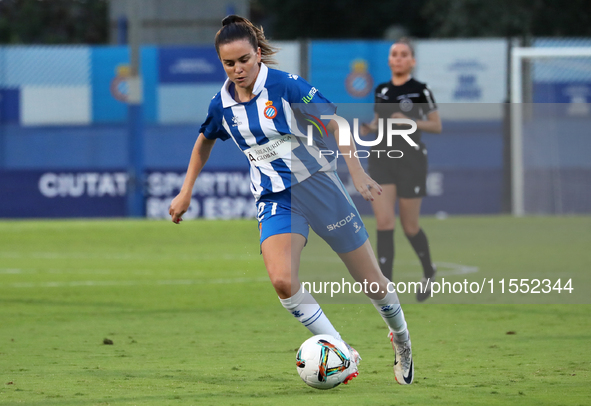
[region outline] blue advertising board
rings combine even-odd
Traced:
[[[0,200],[0,218],[31,218],[100,217],[123,217],[126,213],[125,199],[127,179],[127,173],[120,171],[51,171],[29,170],[16,170],[12,171],[0,171],[0,188],[4,197]]]
[[[568,110],[572,109],[573,115],[586,116],[591,115],[589,109],[589,105],[591,105],[591,80],[586,82],[580,81],[570,83],[548,82],[534,82],[533,87],[533,103],[565,103],[571,105]],[[591,69],[591,63],[588,68]]]
[[[256,214],[255,202],[250,190],[250,173],[245,169],[243,170],[221,171],[202,171],[195,184],[192,195],[191,205],[183,217],[185,219],[201,218],[210,219],[221,219],[254,218]],[[147,187],[146,214],[148,218],[159,219],[170,219],[168,212],[171,200],[178,194],[185,178],[185,172],[163,170],[150,172],[147,177]]]
[[[6,171],[0,172],[0,188],[8,198],[0,199],[0,218],[13,218],[122,217],[126,215],[126,203],[127,173],[120,171]],[[501,209],[502,170],[497,169],[432,169],[428,178],[428,195],[423,204],[423,214],[442,212],[453,214],[484,214],[499,213]],[[250,191],[249,172],[237,170],[227,171],[203,171],[195,184],[191,206],[184,218],[189,219],[196,218],[217,219],[254,218],[256,214],[255,203]],[[148,218],[167,219],[169,204],[182,185],[186,173],[177,170],[169,171],[164,170],[148,172],[146,187],[146,212]],[[347,171],[340,173],[361,214],[372,215],[371,206],[356,193]]]
[[[428,172],[427,183],[427,196],[422,200],[421,210],[422,214],[430,215],[442,213],[449,214],[499,214],[502,209],[502,185],[503,173],[501,169],[484,168],[474,169],[463,168],[459,169],[443,168],[434,168]],[[355,190],[352,184],[349,173],[339,173],[342,179],[359,211],[363,215],[373,215],[371,204],[363,199]]]
[[[226,75],[213,46],[205,47],[163,47],[158,49],[159,83],[163,84],[182,83],[213,83],[224,82]]]
[[[88,217],[124,217],[126,213],[126,199],[128,176],[125,171],[104,171],[88,169],[79,171],[71,170],[58,171],[24,170],[0,171],[0,188],[4,194],[0,202],[0,218],[55,218]],[[201,173],[194,187],[191,206],[183,218],[227,219],[240,218],[254,218],[256,214],[256,206],[250,190],[250,175],[246,168],[242,170],[206,170]],[[178,194],[185,177],[185,172],[177,170],[149,171],[146,177],[146,212],[148,218],[161,219],[169,219],[168,210],[171,200]]]

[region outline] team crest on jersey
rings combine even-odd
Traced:
[[[267,101],[265,104],[264,112],[264,116],[268,119],[272,119],[276,117],[277,113],[277,111],[276,107],[272,105],[274,103],[271,101]]]
[[[411,99],[409,98],[403,98],[399,103],[400,108],[403,112],[407,112],[411,111],[413,107],[413,103]]]

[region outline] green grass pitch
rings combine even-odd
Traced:
[[[359,350],[363,358],[358,379],[329,391],[317,391],[302,383],[295,370],[295,350],[310,334],[281,307],[267,277],[259,251],[256,221],[186,221],[177,226],[169,222],[120,220],[102,221],[0,221],[0,405],[397,405],[588,405],[591,397],[591,323],[590,319],[591,217],[534,217],[518,219],[500,217],[451,217],[444,221],[427,217],[421,222],[430,240],[434,262],[440,263],[440,275],[451,281],[514,278],[572,279],[573,293],[499,295],[489,294],[437,296],[419,305],[410,294],[401,295],[412,338],[416,368],[413,386],[396,385],[392,371],[393,356],[385,325],[372,306],[358,294],[332,298],[319,295],[326,313],[346,340]],[[302,260],[302,279],[322,281],[347,277],[345,269],[315,236],[310,238]],[[400,282],[420,279],[419,264],[401,230],[397,230],[395,276]],[[375,227],[371,218],[366,220],[372,239]],[[103,344],[103,339],[112,339],[113,345]]]

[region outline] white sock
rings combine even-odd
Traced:
[[[300,284],[300,289],[292,297],[285,299],[280,299],[282,305],[286,309],[303,325],[314,335],[321,334],[328,334],[340,340],[341,340],[340,334],[336,330],[323,312],[319,305],[310,293]]]
[[[407,326],[399,300],[395,292],[388,292],[385,297],[379,300],[370,300],[374,305],[388,326],[395,336],[396,341],[405,341],[409,339]]]

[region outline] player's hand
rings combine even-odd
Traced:
[[[362,169],[361,169],[351,174],[353,182],[356,189],[362,196],[366,201],[373,201],[374,197],[372,192],[376,192],[380,196],[382,192],[382,187],[376,182]]]
[[[191,195],[184,194],[180,192],[172,201],[169,209],[169,213],[174,223],[179,224],[182,220],[182,216],[188,209],[190,205],[191,199]]]

